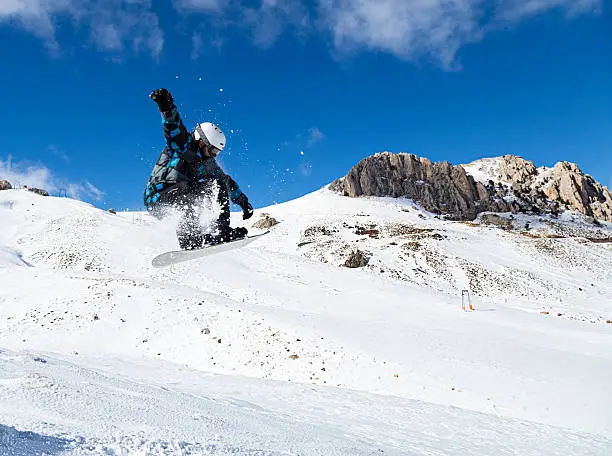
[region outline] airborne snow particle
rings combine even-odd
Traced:
[[[304,156],[302,155],[304,155],[304,151],[300,151],[300,155]]]
[[[222,92],[225,90],[222,88],[220,88],[219,91]]]

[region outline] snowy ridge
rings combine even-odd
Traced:
[[[481,183],[484,185],[488,184],[490,180],[497,182],[499,181],[498,177],[500,164],[503,157],[493,157],[489,158],[484,158],[476,160],[468,164],[463,164],[461,165],[469,175],[471,175],[476,181]],[[501,183],[505,185],[509,185],[506,181]]]
[[[0,438],[24,446],[24,431],[34,432],[40,441],[60,446],[56,454],[345,454],[604,454],[612,452],[612,401],[606,389],[612,378],[612,276],[611,226],[595,226],[569,213],[558,219],[517,215],[504,230],[486,223],[445,222],[419,209],[411,201],[380,198],[345,198],[324,190],[263,210],[281,222],[267,235],[246,248],[160,270],[149,264],[157,253],[177,248],[172,221],[158,222],[141,213],[110,214],[83,203],[17,191],[0,191],[0,219],[7,222],[0,235],[0,264],[0,425]],[[348,252],[358,248],[368,256],[368,266],[355,270],[341,267]],[[470,289],[476,312],[460,311],[460,290]]]

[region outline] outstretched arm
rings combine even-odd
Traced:
[[[185,127],[180,117],[172,96],[165,88],[161,88],[152,92],[149,96],[158,106],[162,116],[162,121],[164,129],[164,133],[168,148],[173,152],[182,153],[187,151],[188,147],[192,140],[192,136]]]

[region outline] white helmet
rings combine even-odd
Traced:
[[[220,151],[224,149],[226,142],[226,137],[219,127],[209,122],[205,122],[196,126],[193,135],[196,140],[202,139],[210,145],[216,148]]]

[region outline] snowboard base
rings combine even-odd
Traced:
[[[240,239],[212,245],[206,245],[199,249],[189,250],[182,250],[166,252],[155,257],[152,261],[152,266],[158,268],[176,264],[187,261],[239,248],[249,244],[258,238],[270,232],[268,231],[265,232],[248,236]]]

